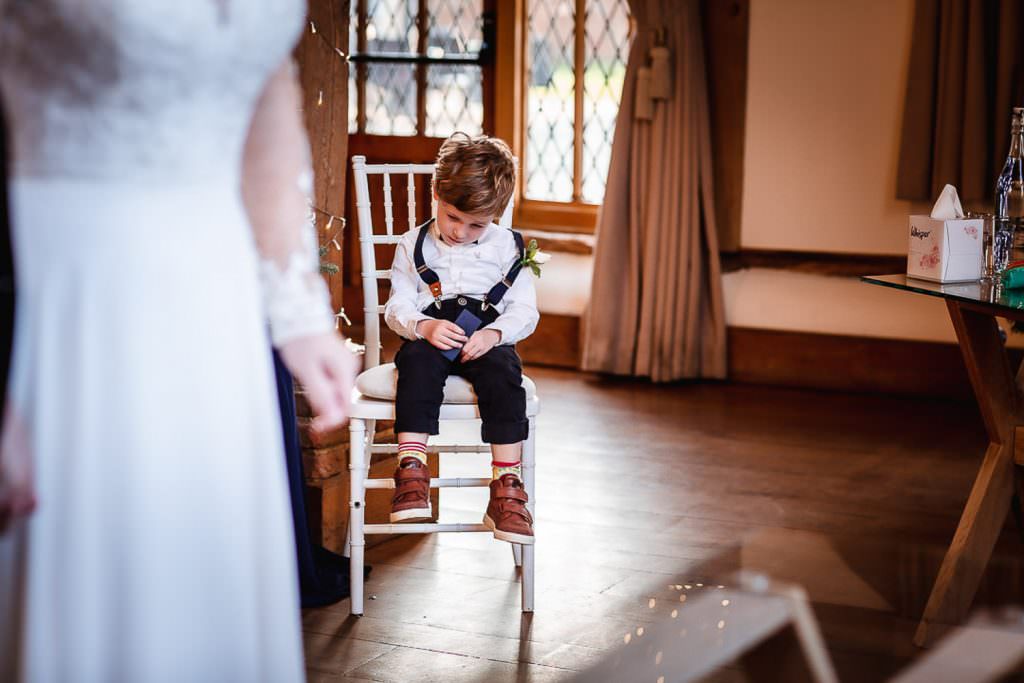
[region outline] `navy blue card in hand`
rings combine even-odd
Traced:
[[[481,325],[482,321],[468,309],[463,309],[454,322],[457,325],[462,329],[467,337],[472,335]],[[451,361],[455,360],[461,352],[461,348],[454,348],[450,350],[442,351],[442,355]]]

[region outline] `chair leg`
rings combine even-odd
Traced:
[[[530,418],[528,438],[523,446],[522,463],[523,481],[528,497],[527,507],[532,517],[536,520],[535,479],[535,440],[536,422],[535,418]],[[535,545],[523,545],[521,549],[522,557],[521,585],[522,591],[522,612],[534,612],[534,555]]]
[[[523,545],[523,564],[521,573],[522,589],[522,612],[534,612],[534,559],[535,545]]]
[[[512,547],[514,563],[516,567],[522,567],[523,562],[522,557],[522,544],[512,543],[511,546]]]
[[[363,615],[364,551],[365,544],[364,529],[365,503],[365,482],[368,472],[365,435],[365,421],[353,417],[350,421],[350,505],[349,526],[351,615]]]

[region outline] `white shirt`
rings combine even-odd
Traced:
[[[463,245],[449,245],[440,238],[435,222],[423,243],[423,254],[426,265],[439,276],[443,300],[462,295],[483,301],[490,289],[506,275],[519,255],[512,232],[492,223],[475,243]],[[416,324],[431,317],[421,312],[435,301],[427,285],[416,271],[413,255],[420,227],[406,233],[397,246],[391,273],[391,292],[384,311],[385,321],[391,329],[406,339],[416,339]],[[535,329],[539,318],[533,274],[525,267],[495,308],[499,314],[496,320],[482,329],[496,329],[501,334],[500,345],[514,344],[530,335]]]

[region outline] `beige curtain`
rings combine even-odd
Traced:
[[[589,308],[585,316],[582,366],[585,370],[648,377],[657,382],[696,377],[724,378],[726,371],[725,326],[712,191],[712,173],[706,79],[698,0],[629,0],[637,31],[630,53],[613,144],[606,193],[598,219],[594,269]],[[666,49],[652,51],[657,44]]]
[[[1024,18],[1024,0],[917,0],[903,119],[901,146],[897,179],[897,198],[915,200],[934,200],[947,182],[956,185],[963,200],[993,202],[994,184],[1008,151],[1011,108],[1024,105],[1024,44],[1021,40],[1021,22]]]

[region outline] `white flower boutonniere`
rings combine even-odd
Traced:
[[[525,251],[525,255],[520,262],[523,267],[528,267],[538,279],[541,275],[541,270],[540,266],[549,261],[552,255],[540,251],[536,239],[531,239]]]

